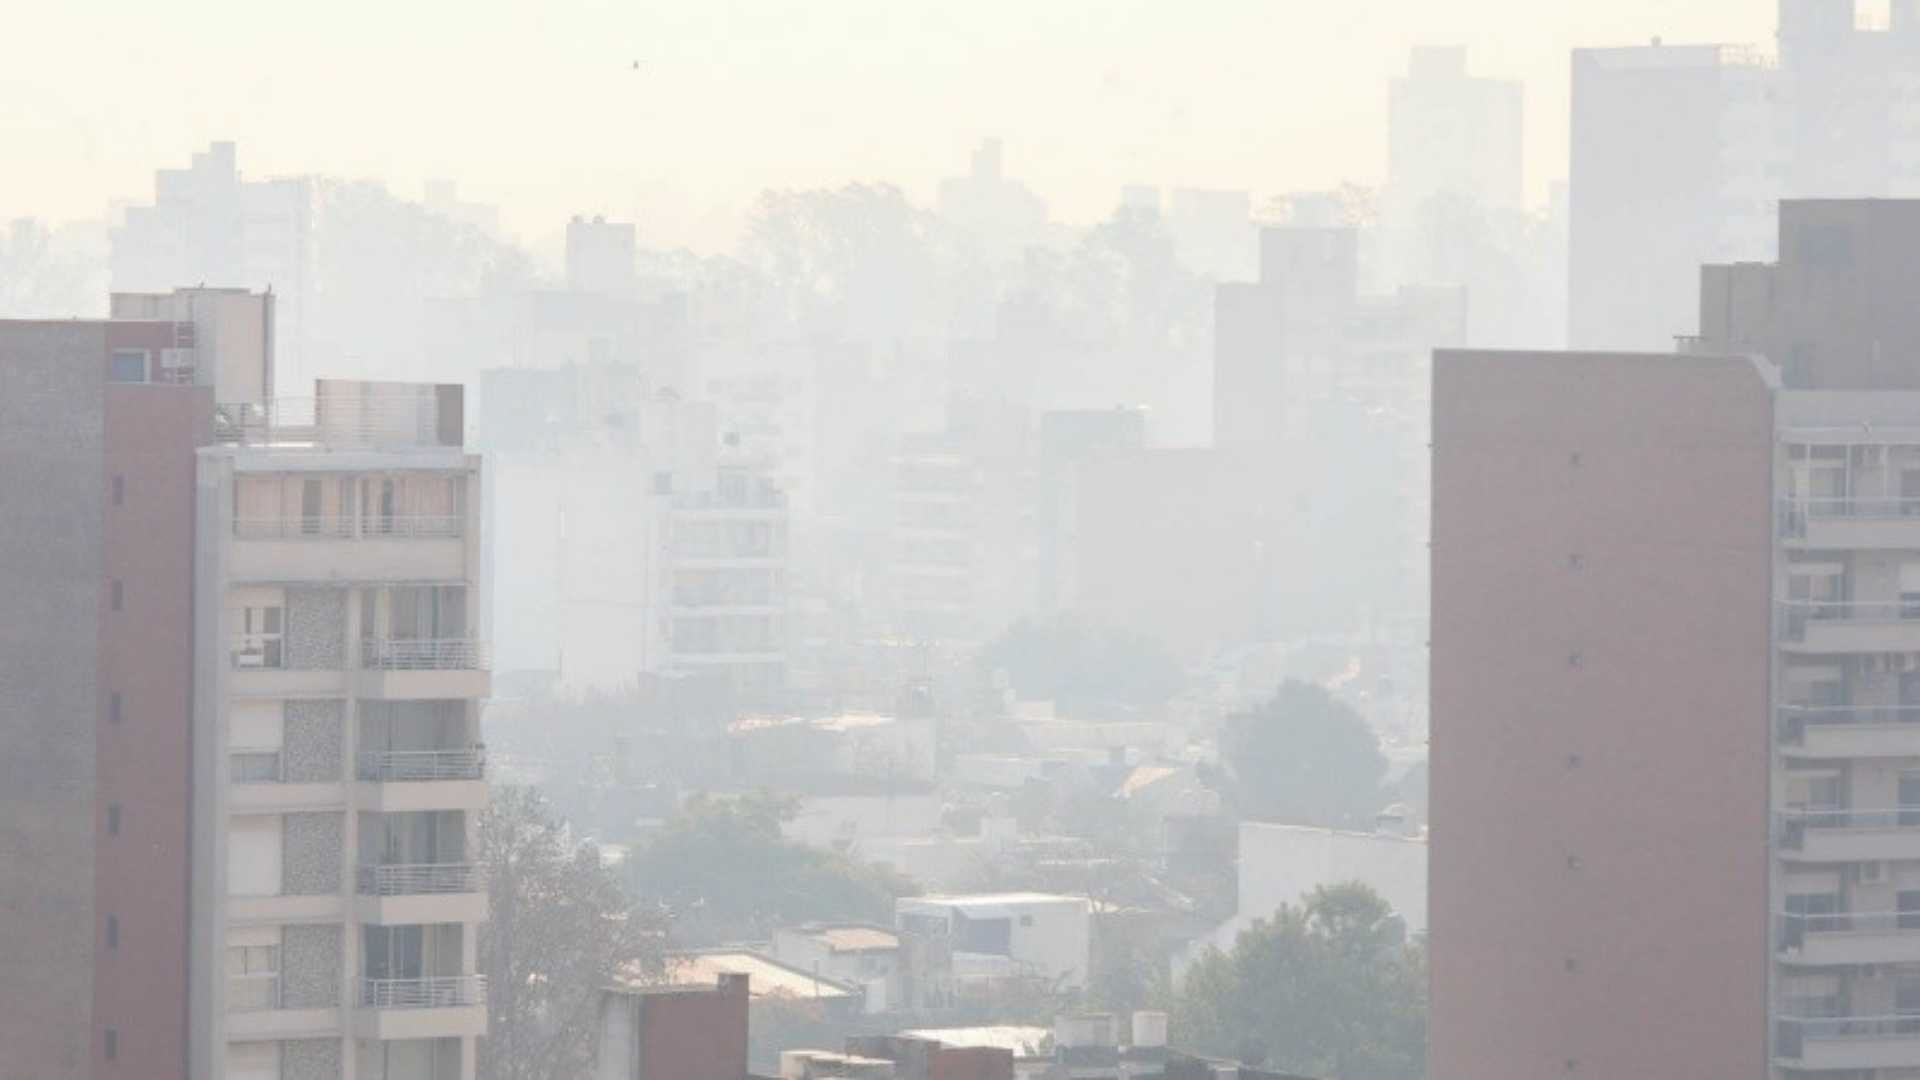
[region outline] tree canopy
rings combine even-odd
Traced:
[[[480,926],[480,966],[488,979],[489,1037],[482,1042],[479,1075],[486,1080],[557,1080],[579,1076],[591,1068],[599,991],[622,974],[656,972],[663,952],[664,922],[652,913],[632,911],[617,876],[602,867],[596,849],[576,843],[565,826],[552,817],[539,793],[527,787],[498,789],[480,823],[480,857],[489,868],[489,920]]]
[[[975,664],[985,676],[1003,670],[1012,686],[1022,697],[1074,703],[1099,702],[1144,705],[1163,703],[1181,692],[1184,674],[1162,645],[1149,637],[1097,624],[1073,615],[1021,619],[979,652]]]
[[[891,922],[893,899],[914,891],[910,881],[886,868],[857,861],[837,852],[792,841],[782,836],[781,825],[797,809],[794,799],[768,792],[734,798],[694,797],[635,848],[630,864],[632,889],[642,901],[665,905],[674,915],[679,936],[692,939],[725,940],[762,935],[776,925],[818,920],[861,920]]]
[[[1231,952],[1210,951],[1186,972],[1173,999],[1173,1027],[1194,1050],[1302,1074],[1352,1080],[1415,1080],[1423,1076],[1426,1044],[1425,959],[1421,948],[1404,943],[1404,930],[1383,899],[1362,883],[1317,887],[1299,906],[1287,905],[1241,934]]]
[[[1387,764],[1376,737],[1362,716],[1318,685],[1289,679],[1266,703],[1228,717],[1221,735],[1221,761],[1226,770],[1228,793],[1244,815],[1257,819],[1329,826],[1362,823],[1381,808],[1382,784]]]

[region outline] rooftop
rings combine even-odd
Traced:
[[[667,959],[665,977],[668,985],[708,988],[716,985],[722,974],[745,974],[751,977],[751,996],[756,999],[774,997],[806,998],[826,1000],[850,999],[862,996],[856,989],[832,980],[821,978],[748,950],[718,950],[672,956]]]

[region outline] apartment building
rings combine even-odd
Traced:
[[[475,1042],[487,1026],[477,936],[486,914],[485,875],[475,856],[477,818],[488,798],[477,712],[489,689],[488,648],[480,638],[479,459],[461,448],[461,395],[457,387],[321,381],[316,399],[220,408],[215,425],[216,446],[201,453],[198,474],[196,772],[216,782],[196,785],[195,936],[203,954],[224,957],[224,976],[194,980],[194,1009],[205,1017],[209,1075],[243,1078],[334,1077],[457,1080],[474,1076]]]
[[[9,380],[0,476],[36,514],[14,515],[0,540],[0,577],[17,608],[0,643],[6,721],[0,728],[6,823],[0,846],[0,1075],[37,1077],[470,1078],[486,1011],[474,953],[487,902],[472,851],[474,817],[487,801],[476,709],[487,692],[486,649],[477,637],[477,459],[461,450],[459,388],[323,382],[304,403],[274,397],[271,296],[201,288],[165,295],[115,295],[108,321],[0,322],[0,368]]]
[[[1033,417],[1023,408],[986,402],[955,403],[943,431],[904,434],[893,460],[892,517],[887,536],[886,589],[893,633],[913,640],[965,644],[985,642],[1039,606],[1040,570],[1040,465]]]
[[[487,372],[481,433],[490,458],[490,563],[499,598],[496,613],[502,670],[549,672],[562,693],[615,692],[654,672],[708,676],[750,700],[777,692],[786,682],[788,662],[788,499],[766,473],[741,461],[718,433],[716,407],[654,392],[634,365],[568,365],[552,371],[509,369]]]
[[[1441,353],[1435,360],[1432,875],[1432,1076],[1481,1080],[1551,1074],[1896,1078],[1920,1075],[1920,691],[1920,367],[1911,284],[1920,265],[1920,203],[1862,200],[1782,203],[1780,262],[1705,269],[1699,331],[1680,354]]]
[[[1569,343],[1575,349],[1666,349],[1671,335],[1685,331],[1697,298],[1695,268],[1704,263],[1765,259],[1772,253],[1777,201],[1792,198],[1912,197],[1920,193],[1920,112],[1913,104],[1920,87],[1920,5],[1912,0],[1778,0],[1778,54],[1743,45],[1653,43],[1623,48],[1574,50],[1570,188]]]

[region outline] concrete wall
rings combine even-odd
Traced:
[[[96,833],[96,741],[105,722],[96,682],[103,586],[101,582],[104,334],[101,326],[78,323],[0,323],[0,472],[0,587],[0,1002],[0,1075],[63,1080],[91,1075],[92,965],[100,930],[93,901]]]
[[[1749,360],[1717,357],[1440,352],[1435,363],[1430,932],[1430,1073],[1435,1080],[1500,1080],[1557,1076],[1761,1077],[1767,1070],[1767,936],[1772,394]]]
[[[601,995],[596,1080],[740,1080],[748,1074],[749,981],[745,976],[723,976],[718,990],[607,991]]]
[[[160,1079],[187,1076],[187,988],[190,881],[189,829],[192,732],[192,594],[194,450],[210,439],[211,394],[207,389],[115,385],[106,387],[106,457],[95,487],[105,521],[98,710],[107,720],[100,728],[95,807],[99,841],[96,880],[97,915],[118,923],[118,944],[95,954],[95,1076]],[[104,1059],[105,1033],[115,1031],[116,1058]],[[111,717],[113,694],[121,696],[121,720]],[[121,582],[121,606],[113,610],[112,587]],[[136,328],[110,327],[115,336]]]

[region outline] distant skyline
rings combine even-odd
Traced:
[[[1520,79],[1527,86],[1527,201],[1535,205],[1565,172],[1568,50],[1581,46],[1708,42],[1773,44],[1774,4],[1765,0],[1379,0],[1373,3],[1213,0],[1202,3],[976,0],[970,4],[832,0],[811,4],[709,0],[680,4],[578,0],[563,3],[338,0],[322,6],[207,0],[188,9],[124,0],[0,0],[0,24],[13,48],[0,71],[0,138],[8,148],[0,174],[0,220],[35,216],[59,222],[104,216],[110,203],[151,199],[154,169],[182,166],[211,140],[235,140],[247,176],[316,174],[375,179],[416,200],[429,179],[457,180],[462,199],[498,205],[508,232],[545,244],[574,212],[639,220],[643,245],[718,245],[762,190],[887,181],[930,203],[940,178],[964,173],[970,149],[984,136],[1004,139],[1008,172],[1047,199],[1054,219],[1079,223],[1103,219],[1127,184],[1247,189],[1258,204],[1285,191],[1381,181],[1385,163],[1387,85],[1414,46],[1465,44],[1474,74]]]

